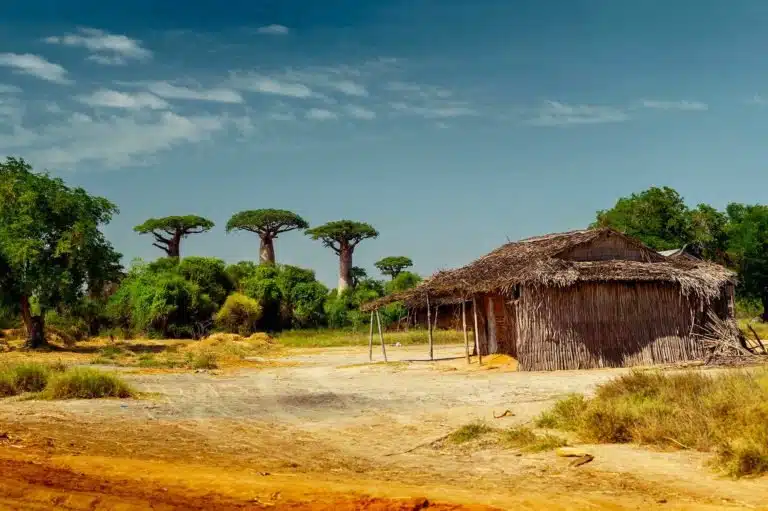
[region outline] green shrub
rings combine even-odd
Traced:
[[[52,374],[64,371],[65,367],[60,362],[52,364],[30,363],[23,363],[4,366],[0,368],[0,397],[6,397],[28,392],[40,392],[45,388],[50,379]]]
[[[44,393],[45,397],[52,399],[89,399],[115,397],[113,398],[127,398],[135,395],[135,391],[117,375],[88,368],[73,368],[65,372],[55,375],[49,381]]]
[[[458,444],[463,444],[482,437],[483,436],[494,431],[494,429],[483,422],[472,422],[474,423],[467,424],[461,427],[449,435],[447,438],[451,443]]]
[[[572,394],[556,402],[552,409],[545,412],[538,418],[536,422],[537,426],[572,431],[577,429],[583,411],[586,405],[586,400],[583,395],[576,394]]]
[[[501,437],[502,446],[517,448],[527,452],[540,452],[555,449],[567,445],[566,440],[551,434],[538,435],[530,429],[524,426],[519,426],[514,428],[508,429],[502,432]]]
[[[258,301],[240,293],[234,293],[228,297],[219,311],[216,315],[215,320],[218,327],[230,333],[236,333],[245,336],[255,333],[258,322],[262,315],[263,310]]]

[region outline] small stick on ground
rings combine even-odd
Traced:
[[[511,410],[507,409],[501,414],[497,416],[494,411],[493,414],[494,419],[498,419],[509,416],[513,416],[515,415]]]
[[[417,445],[405,451],[386,454],[383,456],[391,456],[405,454],[412,452],[418,449],[435,443],[444,440],[449,437],[452,433],[449,433],[437,438]]]

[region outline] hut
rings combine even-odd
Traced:
[[[702,261],[676,257],[668,258],[630,237],[608,227],[546,235],[509,243],[459,269],[439,272],[411,290],[366,304],[363,309],[372,311],[389,302],[398,300],[413,308],[423,307],[428,303],[474,303],[473,316],[467,323],[474,325],[477,354],[505,353],[517,358],[519,370],[555,370],[665,364],[704,359],[706,354],[699,337],[713,317],[728,319],[734,316],[734,275],[723,267]]]

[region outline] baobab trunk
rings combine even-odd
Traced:
[[[275,264],[275,254],[273,240],[271,237],[261,237],[260,252],[260,264]]]
[[[26,346],[33,349],[39,348],[45,345],[44,328],[44,320],[42,315],[32,315],[28,297],[24,296],[21,300],[22,317],[27,333],[27,339]]]
[[[340,252],[340,265],[339,278],[338,291],[341,292],[352,287],[352,279],[351,274],[353,249],[345,246]]]
[[[180,256],[180,252],[181,234],[177,233],[169,240],[167,252],[168,257],[172,257],[179,258]]]

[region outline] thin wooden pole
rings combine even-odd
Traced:
[[[429,354],[430,360],[433,360],[433,329],[431,321],[430,313],[430,306],[429,295],[426,296],[427,312],[428,339],[429,341]]]
[[[380,315],[378,309],[376,309],[375,314],[376,312],[376,316],[378,327],[378,331],[381,343],[382,349],[383,354],[385,362],[388,362],[383,334],[382,328],[381,326]]]
[[[478,318],[477,307],[477,301],[474,295],[472,301],[473,305],[474,327],[475,344],[478,357],[478,361],[479,365],[482,365],[482,356],[480,344],[479,339]]]
[[[372,361],[373,346],[374,326],[374,313],[375,312],[371,311],[370,323],[369,340],[369,361]]]
[[[470,362],[469,341],[467,328],[466,315],[466,300],[463,300],[461,308],[463,333],[465,344],[466,358],[468,365]]]

